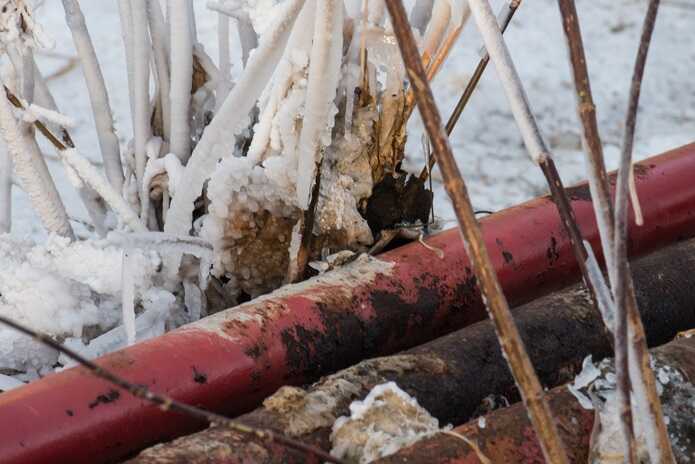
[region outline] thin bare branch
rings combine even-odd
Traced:
[[[471,259],[483,297],[499,337],[500,343],[518,385],[547,460],[554,463],[568,463],[564,447],[559,436],[551,413],[544,397],[544,393],[524,346],[493,268],[462,177],[458,168],[441,121],[412,32],[401,0],[386,0],[393,27],[424,124],[439,162],[446,190],[452,201],[467,252]]]
[[[659,0],[650,0],[644,23],[632,78],[626,120],[616,191],[614,260],[615,272],[614,294],[617,310],[626,312],[630,350],[631,366],[637,366],[629,371],[637,401],[648,405],[650,420],[647,426],[646,436],[652,462],[673,463],[674,459],[660,401],[656,389],[655,380],[650,364],[642,322],[636,304],[627,253],[628,229],[628,214],[629,178],[632,165],[632,156],[637,113],[641,87],[649,48],[659,6]]]
[[[574,0],[559,0],[559,6],[568,47],[577,103],[577,111],[582,127],[582,139],[587,161],[589,183],[602,246],[608,269],[613,269],[612,248],[614,233],[613,218],[608,181],[590,83],[579,22]],[[613,330],[619,411],[627,459],[627,463],[635,463],[637,458],[630,397],[630,383],[628,363],[627,318],[625,306],[618,307]]]
[[[115,385],[136,397],[150,402],[156,405],[163,411],[173,411],[200,420],[206,421],[212,425],[225,426],[238,432],[252,436],[262,441],[276,443],[309,455],[313,455],[325,461],[341,464],[343,462],[322,450],[269,430],[256,428],[203,409],[180,402],[166,395],[153,392],[143,385],[134,384],[55,341],[47,335],[33,330],[4,316],[0,316],[0,323],[6,325],[67,356],[95,375]]]
[[[489,62],[489,54],[485,53],[479,62],[473,74],[456,105],[446,124],[445,128],[447,135],[451,134],[462,113],[478,84]],[[520,5],[522,0],[518,0],[509,2],[508,4],[500,26],[502,34],[505,32],[514,14]],[[436,162],[436,158],[430,152],[428,155],[428,163],[421,172],[419,177],[422,181],[426,181]]]

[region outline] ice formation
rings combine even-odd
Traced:
[[[624,438],[619,417],[619,406],[616,389],[616,378],[612,359],[606,359],[596,364],[592,363],[590,355],[584,360],[583,368],[569,388],[584,409],[596,409],[598,423],[591,441],[591,454],[590,463],[614,462],[622,462],[624,450]],[[665,420],[677,462],[689,462],[695,445],[691,440],[692,424],[692,416],[695,412],[695,386],[679,371],[668,364],[667,356],[661,356],[658,351],[652,359],[652,364],[657,380],[657,389],[662,403]],[[654,450],[649,450],[650,446],[644,421],[648,413],[646,406],[633,398],[632,407],[636,433],[638,461],[643,462],[650,462],[650,455],[654,456]]]
[[[330,453],[335,457],[365,464],[391,454],[424,438],[440,431],[438,420],[432,416],[418,404],[417,400],[403,391],[393,381],[374,387],[363,401],[353,401],[350,407],[350,417],[342,416],[335,421],[331,435],[332,448]]]
[[[373,188],[383,177],[397,172],[403,153],[407,115],[404,84],[405,73],[390,26],[377,11],[370,11],[367,20],[360,19],[361,11],[338,22],[328,9],[314,10],[314,0],[307,0],[297,19],[273,76],[258,100],[258,117],[246,156],[225,156],[212,173],[207,189],[208,215],[204,218],[201,235],[215,246],[214,273],[229,282],[226,287],[231,293],[242,292],[254,297],[284,283],[294,255],[291,245],[293,236],[301,238],[301,220],[311,201],[311,186],[319,179],[318,197],[316,204],[311,258],[315,259],[343,249],[362,250],[373,241],[372,233],[364,217],[364,208]],[[324,63],[330,72],[312,78],[312,63]]]
[[[0,303],[0,313],[62,341],[73,339],[86,342],[119,325],[121,333],[122,248],[106,240],[71,242],[65,237],[50,236],[46,242],[39,245],[3,234],[0,238]],[[174,309],[180,309],[173,294],[158,287],[158,271],[162,263],[156,252],[138,249],[129,251],[129,266],[125,271],[133,285],[132,291],[133,301],[141,320],[150,310],[158,313],[162,322],[170,320]],[[28,380],[52,371],[59,361],[57,353],[8,328],[0,327],[0,373]],[[138,320],[135,325],[139,327],[137,338],[142,339],[156,324]],[[92,351],[104,352],[84,342],[84,353],[91,356]],[[162,301],[166,301],[167,311],[162,310]],[[153,332],[164,333],[162,328]]]

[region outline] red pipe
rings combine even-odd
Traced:
[[[372,356],[396,352],[421,343],[486,317],[457,229],[428,238],[428,245],[444,250],[444,260],[415,242],[364,263],[364,259],[340,270],[279,291],[165,335],[103,357],[99,362],[126,378],[186,402],[234,415],[253,409],[261,399],[281,385],[305,382]],[[0,395],[0,459],[5,463],[62,462],[113,462],[151,444],[203,427],[187,418],[163,412],[114,388],[77,367]],[[482,221],[483,232],[502,285],[511,304],[518,305],[577,280],[576,263],[553,203],[545,196],[489,216]],[[635,166],[646,226],[630,229],[630,253],[642,254],[669,243],[695,235],[695,143],[644,161]],[[568,189],[581,230],[594,246],[598,243],[587,185]]]

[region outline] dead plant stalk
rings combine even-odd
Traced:
[[[417,104],[440,166],[446,190],[452,201],[467,252],[470,257],[484,299],[497,332],[500,343],[518,385],[547,460],[554,463],[568,463],[564,447],[560,439],[543,391],[524,346],[493,268],[462,177],[456,163],[437,109],[417,47],[401,0],[386,0],[394,30],[414,93]]]
[[[635,394],[639,402],[646,401],[649,411],[648,429],[646,435],[647,442],[652,441],[648,449],[657,455],[651,455],[652,462],[667,463],[674,463],[674,458],[650,362],[643,325],[637,308],[627,255],[628,225],[628,208],[629,186],[637,111],[644,71],[649,48],[659,6],[659,0],[650,0],[644,22],[631,83],[622,149],[616,189],[614,262],[615,270],[614,296],[617,308],[623,308],[627,316],[628,335],[631,363],[630,376]]]
[[[613,217],[608,180],[592,94],[580,26],[574,0],[558,0],[559,7],[568,48],[577,104],[577,110],[582,129],[582,139],[587,161],[589,183],[603,251],[608,269],[613,269],[612,246],[614,236]],[[627,317],[625,306],[617,307],[614,330],[614,347],[620,420],[625,443],[627,462],[636,463],[636,450],[630,396],[630,382],[628,364]]]

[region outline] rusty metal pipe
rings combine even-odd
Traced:
[[[242,422],[259,427],[270,427],[303,441],[330,450],[329,437],[334,420],[339,416],[349,414],[348,407],[353,400],[361,399],[376,385],[393,380],[443,423],[461,424],[483,412],[492,398],[499,404],[503,398],[512,403],[520,400],[514,382],[502,356],[492,323],[486,320],[396,355],[368,360],[321,380],[305,390],[294,387],[284,387],[265,401],[262,407],[239,418]],[[611,337],[607,334],[586,290],[578,284],[533,301],[517,308],[515,320],[536,370],[545,387],[560,385],[575,377],[585,356],[593,353],[595,360],[611,355]],[[669,341],[680,331],[695,327],[695,273],[683,273],[683,269],[695,268],[695,239],[659,250],[632,263],[639,303],[650,343],[654,346]],[[245,436],[221,427],[214,427],[144,451],[129,464],[160,464],[164,462],[204,464],[213,453],[217,464],[261,463],[266,464],[303,463],[308,457],[295,454],[290,450],[249,441]],[[319,404],[327,398],[322,411],[318,418]]]
[[[122,376],[168,394],[177,399],[228,414],[240,414],[252,409],[281,385],[306,383],[367,358],[402,351],[487,317],[457,230],[450,230],[428,238],[428,244],[444,251],[444,260],[415,242],[370,260],[362,260],[324,276],[292,286],[159,337],[106,356],[99,361]],[[78,367],[54,374],[32,384],[0,395],[0,455],[4,463],[53,462],[114,462],[142,448],[203,427],[185,417],[164,413],[132,397],[112,392],[111,387]],[[516,306],[578,280],[577,266],[553,202],[547,197],[541,197],[482,219],[483,234],[508,301]],[[635,256],[695,234],[695,143],[636,164],[637,187],[641,197],[651,199],[644,204],[645,226],[631,228],[630,252]],[[587,185],[569,189],[577,220],[585,236],[597,247],[598,239]]]
[[[695,337],[678,339],[649,351],[658,368],[665,365],[677,370],[683,377],[682,382],[669,381],[662,384],[664,392],[660,397],[669,418],[668,427],[677,463],[690,462],[695,453],[692,419],[695,409],[691,400],[695,389]],[[487,414],[483,427],[477,419],[453,430],[456,434],[465,436],[479,447],[481,454],[494,463],[517,464],[535,464],[544,462],[538,441],[522,404],[518,403],[510,407]],[[547,397],[556,420],[571,461],[578,463],[589,462],[589,445],[594,423],[594,411],[584,409],[564,385],[550,391]],[[412,463],[445,464],[482,464],[480,457],[466,442],[452,435],[438,434],[375,462],[382,464]]]

